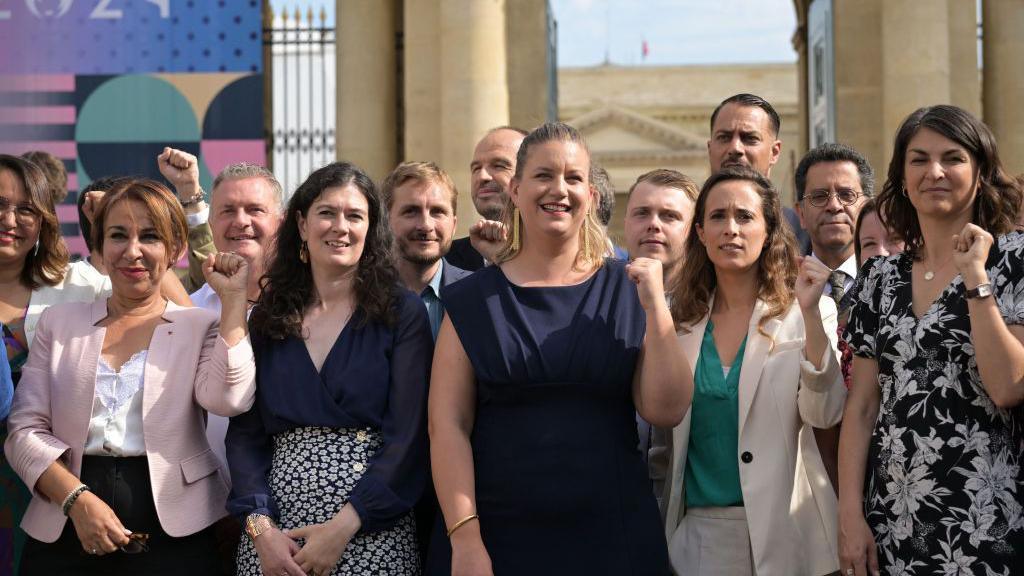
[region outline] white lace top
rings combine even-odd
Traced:
[[[102,358],[98,361],[94,402],[85,449],[85,455],[112,456],[144,456],[146,452],[143,430],[142,408],[144,369],[148,351],[144,349],[136,353],[124,363],[119,372],[110,367]]]

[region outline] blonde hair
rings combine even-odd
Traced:
[[[593,200],[587,211],[579,232],[579,247],[574,264],[574,268],[581,271],[599,268],[603,264],[608,245],[607,236],[597,217],[596,206],[597,202]],[[514,179],[520,181],[528,159],[530,148],[552,141],[576,144],[586,152],[589,161],[590,153],[589,148],[579,131],[565,123],[551,122],[542,125],[528,134],[520,145],[517,155]],[[496,263],[506,262],[518,255],[522,248],[521,237],[523,226],[522,220],[510,197],[507,197],[501,218],[509,232],[504,243],[495,258]],[[588,187],[593,191],[589,168],[586,175]]]

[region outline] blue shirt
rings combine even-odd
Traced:
[[[440,293],[443,270],[445,264],[444,260],[440,260],[436,271],[427,286],[418,294],[426,307],[432,335],[435,341],[444,316],[444,309],[443,304],[440,298]]]
[[[0,345],[0,421],[6,420],[9,412],[13,395],[13,383],[5,346]],[[2,330],[2,324],[0,324],[0,330]]]

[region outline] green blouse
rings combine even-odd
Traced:
[[[713,337],[714,325],[708,319],[695,372],[695,387],[691,410],[691,423],[686,463],[684,473],[686,507],[710,507],[743,506],[737,453],[738,447],[738,385],[746,342],[746,336],[741,344],[729,372],[725,374]]]

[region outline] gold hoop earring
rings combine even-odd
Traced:
[[[305,264],[308,264],[309,260],[309,255],[307,242],[303,241],[300,247],[299,252],[299,260]]]
[[[520,213],[518,207],[514,207],[512,222],[512,229],[511,252],[518,252],[521,247],[520,217]]]

